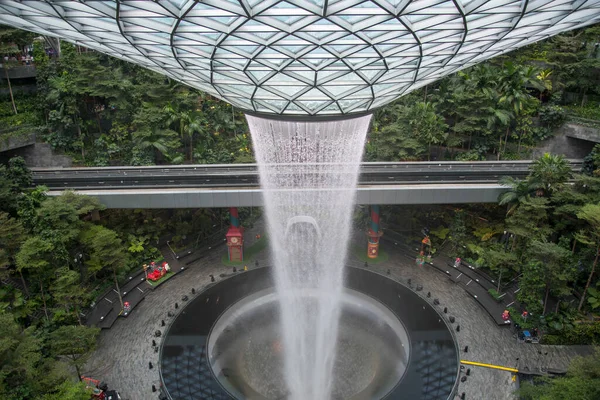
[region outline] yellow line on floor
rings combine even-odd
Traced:
[[[471,361],[461,360],[461,364],[471,365],[476,366],[488,368],[497,369],[511,372],[516,373],[518,372],[518,369],[507,367],[490,364],[475,362]]]

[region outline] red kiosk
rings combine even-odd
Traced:
[[[379,205],[371,205],[370,216],[370,225],[367,234],[368,239],[367,258],[374,259],[378,257],[379,249],[379,240],[383,233],[379,227]]]
[[[239,262],[243,261],[243,242],[244,244],[243,236],[244,228],[240,226],[238,212],[237,208],[230,208],[230,220],[231,224],[226,236],[228,251],[228,255],[229,261]]]

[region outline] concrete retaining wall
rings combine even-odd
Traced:
[[[546,140],[533,151],[533,159],[540,157],[545,153],[560,154],[564,155],[566,158],[581,159],[588,155],[596,143],[600,143],[600,130],[571,123],[567,123],[558,129],[555,136]]]

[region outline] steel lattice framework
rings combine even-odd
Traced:
[[[263,113],[293,115],[327,115],[365,112],[386,104],[407,93],[457,71],[498,55],[556,34],[600,21],[600,0],[566,1],[562,0],[302,0],[102,1],[20,1],[0,0],[0,23],[60,38],[143,66],[223,99],[241,109]]]

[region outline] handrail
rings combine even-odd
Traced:
[[[35,174],[38,173],[90,172],[99,171],[151,171],[155,170],[174,171],[196,171],[200,169],[209,170],[216,170],[220,169],[253,171],[257,169],[258,165],[254,163],[246,164],[196,164],[174,165],[132,166],[85,167],[47,168],[38,167],[29,169]],[[518,165],[519,166],[529,166],[534,162],[531,160],[513,160],[509,161],[479,161],[475,162],[461,161],[391,162],[365,162],[361,163],[362,170],[374,167],[393,168],[422,167],[424,168],[439,167],[446,167],[451,168],[455,166],[468,167],[506,167]],[[345,165],[338,163],[302,163],[301,166],[334,165]],[[573,166],[576,167],[583,164],[583,160],[579,159],[570,159],[566,160]],[[298,166],[299,164],[288,163],[290,164],[276,164],[279,166]]]

